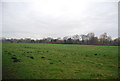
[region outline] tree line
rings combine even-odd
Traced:
[[[19,39],[15,39],[11,38],[11,39],[2,38],[2,42],[6,42],[17,43],[45,43],[60,44],[79,44],[83,45],[81,44],[86,45],[111,45],[120,46],[120,37],[114,39],[113,40],[111,36],[107,35],[107,33],[104,33],[99,36],[100,37],[95,36],[95,34],[91,32],[92,33],[89,33],[85,35],[86,34],[78,35],[78,34],[71,36],[66,36],[62,38],[56,38],[56,39],[49,37],[41,39],[37,40],[39,39],[35,40],[30,38],[26,38],[22,39],[24,38]]]

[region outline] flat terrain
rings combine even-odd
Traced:
[[[60,44],[44,44],[24,43],[3,43],[2,51],[3,63],[3,79],[113,79],[118,77],[118,47],[116,46],[105,46],[85,45],[80,45]]]

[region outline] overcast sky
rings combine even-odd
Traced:
[[[70,36],[77,34],[86,34],[90,32],[93,32],[98,36],[103,33],[105,32],[107,33],[114,38],[116,38],[118,35],[118,0],[28,0],[17,0],[16,2],[13,0],[11,2],[7,0],[3,0],[2,5],[2,13],[0,13],[1,16],[2,14],[2,33],[3,37],[12,38],[31,38],[38,39],[46,37],[51,37],[55,38],[59,37]]]

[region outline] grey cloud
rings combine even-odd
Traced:
[[[89,33],[90,32],[94,32],[97,36],[105,32],[106,32],[113,37],[117,37],[118,33],[117,26],[117,3],[115,2],[100,2],[88,3],[84,5],[80,6],[80,5],[75,3],[75,1],[73,5],[71,4],[73,3],[65,4],[60,3],[61,5],[58,3],[54,4],[50,3],[52,4],[47,3],[47,6],[44,2],[42,6],[36,6],[30,7],[34,4],[33,3],[27,2],[23,3],[17,2],[7,2],[3,3],[3,14],[4,12],[3,19],[3,36],[10,37],[15,37],[19,38],[22,37],[41,38],[50,36],[53,37],[61,37],[69,35]]]

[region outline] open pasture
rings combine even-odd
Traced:
[[[3,79],[111,79],[118,78],[118,47],[116,46],[104,46],[86,45],[82,45],[62,44],[47,44],[27,43],[3,43],[2,48],[3,74]]]

